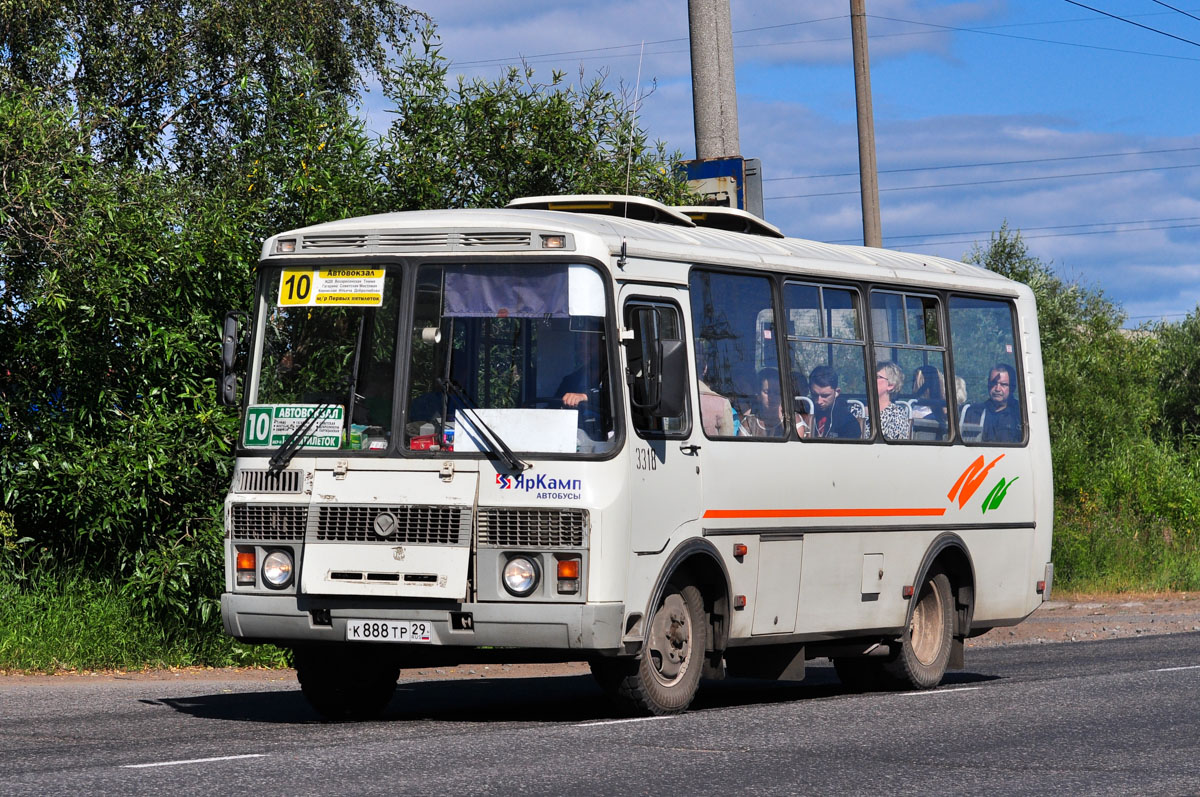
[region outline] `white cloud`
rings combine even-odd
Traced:
[[[974,183],[957,187],[881,193],[884,237],[959,232],[913,250],[958,258],[1005,222],[1024,231],[1031,253],[1054,264],[1064,275],[1099,284],[1133,316],[1188,312],[1200,301],[1200,230],[1184,221],[1137,225],[1180,228],[1100,234],[1096,223],[1200,217],[1200,169],[1179,169],[1024,182],[986,183],[1025,177],[1200,163],[1200,151],[906,172],[887,170],[1042,159],[1200,146],[1200,136],[1167,136],[1124,109],[1114,87],[1101,120],[1094,97],[1063,93],[1056,80],[1086,80],[1104,56],[1085,51],[1089,60],[1050,62],[1049,56],[1062,50],[1075,59],[1077,50],[1035,44],[1036,51],[1001,50],[997,63],[1032,64],[1045,72],[1049,89],[1034,85],[970,106],[979,93],[964,68],[978,45],[1017,40],[939,32],[936,26],[981,28],[1012,20],[1016,6],[1028,22],[1045,6],[1012,0],[941,2],[934,0],[868,0],[871,58],[881,77],[875,98],[877,151],[882,189],[946,183]],[[860,239],[861,230],[847,0],[732,0],[742,153],[761,159],[767,179],[844,172],[851,176],[766,182],[766,197],[847,191],[841,196],[767,200],[767,218],[790,234],[821,240]],[[504,64],[527,58],[543,77],[556,67],[574,77],[581,62],[589,77],[607,69],[609,86],[634,85],[640,63],[643,89],[656,81],[640,112],[649,134],[694,157],[686,0],[651,3],[617,0],[607,3],[416,1],[434,17],[454,72],[493,79]],[[1055,27],[1055,37],[1081,36],[1096,27],[1077,20]],[[997,32],[1047,35],[1035,28]],[[1133,68],[1162,61],[1130,60]],[[897,238],[897,249],[918,239]]]

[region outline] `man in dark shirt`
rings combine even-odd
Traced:
[[[815,367],[809,377],[811,395],[815,404],[811,436],[817,438],[859,439],[863,434],[857,418],[853,415],[847,402],[840,397],[838,372],[827,364]]]
[[[989,399],[985,404],[983,412],[982,437],[983,442],[1020,443],[1023,439],[1022,421],[1019,402],[1011,396],[1016,383],[1015,370],[1008,364],[998,363],[990,370],[988,383]]]

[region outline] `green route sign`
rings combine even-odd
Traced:
[[[286,404],[282,405],[252,405],[248,408],[243,433],[243,446],[247,448],[277,448],[322,406],[315,404]],[[300,448],[319,449],[337,449],[341,447],[345,408],[341,405],[323,407],[318,419],[300,441]]]

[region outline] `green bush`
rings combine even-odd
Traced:
[[[1200,469],[1195,441],[1179,433],[1195,422],[1188,413],[1200,396],[1189,380],[1197,355],[1189,346],[1200,325],[1190,317],[1183,325],[1124,330],[1124,313],[1098,289],[1060,279],[1048,265],[1029,255],[1021,236],[1004,225],[987,248],[978,248],[966,259],[1029,285],[1037,300],[1051,438],[1056,504],[1056,520],[1053,555],[1059,588],[1078,590],[1200,589],[1200,540],[1194,527],[1200,515]]]
[[[222,589],[221,502],[230,478],[237,414],[215,403],[221,320],[227,310],[248,308],[261,238],[277,231],[364,213],[436,207],[500,206],[517,194],[627,190],[675,203],[688,197],[674,166],[679,156],[649,143],[635,116],[636,101],[593,81],[535,80],[530,70],[512,70],[494,81],[447,82],[447,66],[422,15],[392,2],[346,4],[274,2],[268,14],[291,22],[268,37],[245,35],[265,11],[257,0],[203,1],[178,9],[120,1],[105,15],[78,15],[66,6],[23,18],[0,34],[0,308],[0,588],[10,601],[0,611],[0,666],[122,666],[152,661],[221,663],[260,655],[231,644],[221,633],[217,597]],[[368,81],[374,79],[396,112],[384,137],[370,137],[355,112]],[[73,632],[88,637],[88,645],[75,645]]]

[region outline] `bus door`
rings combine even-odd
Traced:
[[[682,310],[688,303],[686,290],[657,286],[631,285],[624,288],[621,297],[626,338],[624,350],[628,387],[630,433],[632,548],[637,553],[658,553],[665,549],[682,525],[698,518],[701,492],[701,437],[699,424],[691,423],[686,397],[675,413],[663,416],[663,407],[654,407],[656,389],[648,383],[658,376],[646,370],[641,354],[664,344],[667,349],[684,347],[683,360],[689,362]],[[684,384],[689,386],[693,383],[685,367]]]

